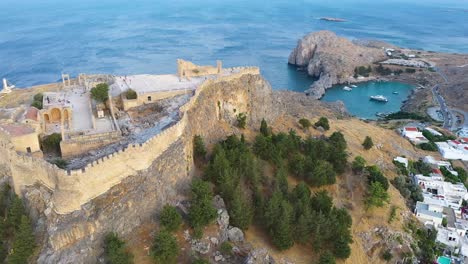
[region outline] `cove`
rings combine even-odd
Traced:
[[[325,94],[321,100],[328,102],[334,102],[338,100],[343,101],[347,109],[351,114],[363,119],[377,119],[376,113],[381,112],[394,112],[399,111],[404,100],[406,100],[414,86],[408,84],[397,82],[368,82],[364,83],[356,84],[357,87],[352,89],[352,91],[347,91],[343,90],[344,85],[337,85],[329,89],[327,89]],[[386,103],[370,100],[370,96],[374,95],[384,95],[389,100]],[[399,92],[396,94],[393,92]]]

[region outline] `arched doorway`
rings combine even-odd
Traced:
[[[66,125],[70,126],[70,115],[68,110],[66,109],[64,109],[63,112],[63,116],[65,124],[68,124]]]
[[[44,122],[46,123],[50,123],[50,119],[49,114],[44,114]]]
[[[56,108],[55,108],[50,111],[50,121],[53,122],[60,122],[61,120],[61,113],[60,109]]]

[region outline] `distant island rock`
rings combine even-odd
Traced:
[[[339,18],[329,17],[321,17],[320,20],[332,22],[347,22],[347,20]]]

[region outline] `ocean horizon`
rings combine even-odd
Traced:
[[[208,1],[179,0],[158,2],[146,0],[132,2],[120,0],[109,1],[73,0],[65,2],[56,0],[2,0],[0,7],[0,59],[0,78],[6,78],[19,88],[58,81],[62,72],[76,76],[80,73],[106,73],[118,75],[175,73],[176,69],[176,58],[182,58],[200,64],[214,64],[217,59],[222,60],[225,67],[250,65],[259,66],[263,74],[274,89],[305,90],[314,81],[302,72],[298,72],[287,64],[288,55],[301,37],[310,32],[322,30],[331,30],[342,36],[354,39],[372,39],[385,41],[398,46],[451,53],[468,53],[468,1],[378,1],[352,1],[348,0],[330,3],[315,1],[292,2],[288,1]],[[319,17],[338,17],[349,21],[342,23],[320,21]]]

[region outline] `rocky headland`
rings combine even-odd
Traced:
[[[385,53],[381,48],[377,48],[354,43],[348,39],[337,36],[335,33],[328,31],[321,31],[309,34],[299,40],[296,47],[289,56],[288,63],[306,71],[311,76],[319,79],[305,92],[314,98],[318,99],[322,97],[326,90],[336,84],[349,82],[353,82],[354,69],[359,66],[371,64],[385,59]]]
[[[370,81],[374,80],[395,81],[413,84],[416,88],[402,107],[404,111],[424,113],[428,107],[435,105],[432,99],[432,88],[438,85],[441,95],[445,98],[448,105],[456,109],[462,109],[457,112],[468,111],[468,105],[461,95],[468,94],[468,83],[465,77],[468,73],[468,54],[453,54],[403,48],[377,40],[351,40],[341,37],[330,31],[318,31],[306,35],[299,41],[289,56],[288,63],[295,66],[300,70],[306,71],[309,75],[317,79],[305,92],[310,96],[316,99],[321,98],[327,89],[335,85]],[[368,76],[357,76],[355,70],[359,67],[373,68]],[[378,72],[377,67],[383,67],[385,71]]]

